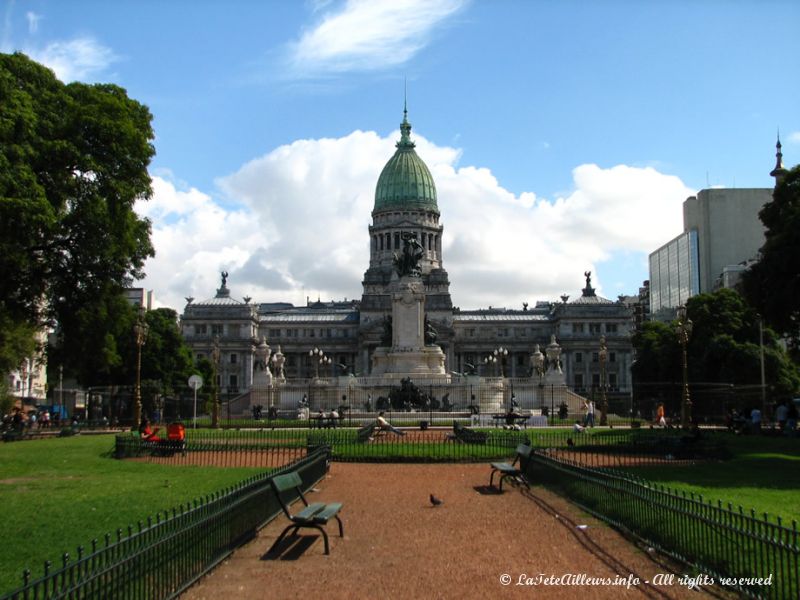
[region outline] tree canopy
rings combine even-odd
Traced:
[[[0,355],[19,361],[23,356],[9,344],[27,327],[35,330],[48,323],[56,324],[62,350],[59,360],[85,384],[96,383],[95,376],[103,377],[121,361],[110,327],[120,312],[120,290],[142,275],[143,262],[153,254],[149,222],[133,211],[135,201],[151,197],[151,181],[147,168],[154,153],[150,111],[145,106],[129,98],[123,88],[113,85],[62,84],[51,71],[19,53],[0,55],[0,270]],[[88,358],[93,365],[80,364]]]
[[[737,291],[729,289],[721,289],[716,292],[698,295],[689,299],[686,304],[687,314],[693,325],[687,348],[688,376],[690,387],[750,386],[758,398],[761,381],[759,316]],[[671,383],[679,383],[682,378],[682,357],[675,330],[676,323],[647,322],[634,336],[633,341],[636,352],[636,360],[632,369],[635,384],[643,386],[645,394]],[[772,399],[784,398],[796,393],[800,386],[800,373],[781,346],[775,332],[768,327],[763,327],[765,378]]]
[[[800,164],[791,169],[774,191],[772,201],[764,205],[759,216],[765,227],[765,242],[760,251],[760,260],[745,272],[742,282],[743,293],[769,324],[778,332],[788,337],[796,352],[800,344]]]

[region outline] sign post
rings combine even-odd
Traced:
[[[195,374],[191,376],[188,380],[188,385],[193,389],[194,393],[193,421],[193,429],[196,429],[197,407],[197,391],[201,388],[203,384],[203,380],[201,376]]]

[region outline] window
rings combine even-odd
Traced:
[[[269,332],[270,337],[274,338],[278,338],[281,337],[281,330],[279,329],[270,329]]]
[[[608,376],[608,384],[610,389],[613,390],[618,390],[617,375],[616,373],[610,373]]]
[[[229,375],[229,388],[236,389],[238,388],[238,376],[236,375]]]
[[[618,324],[614,323],[606,323],[606,332],[609,333],[617,333],[618,331]]]
[[[196,324],[194,327],[195,335],[206,335],[207,333],[207,325],[205,324]]]
[[[235,353],[231,353],[230,356],[230,364],[236,364],[238,360],[238,355]]]
[[[196,358],[198,361],[203,359],[205,356],[203,353],[199,352],[196,354]]]
[[[394,248],[399,250],[400,246],[400,233],[395,231],[394,236]]]
[[[574,375],[574,385],[575,389],[582,390],[584,386],[583,374],[578,373]]]
[[[592,374],[592,386],[597,389],[600,385],[600,375],[599,373],[596,373]]]
[[[610,352],[609,355],[609,362],[613,363],[616,362],[616,353],[614,352]]]
[[[224,326],[221,324],[212,324],[211,327],[211,333],[212,335],[219,336],[223,335],[224,330]]]
[[[599,323],[589,323],[589,333],[592,334],[597,334],[601,333],[601,324]]]
[[[573,323],[572,326],[572,330],[573,334],[582,333],[584,332],[584,324],[582,323]]]
[[[576,352],[575,355],[575,362],[578,363],[582,363],[583,359],[582,354],[582,352]]]
[[[599,361],[599,353],[597,352],[593,352],[592,355],[592,362],[594,363],[598,363]]]

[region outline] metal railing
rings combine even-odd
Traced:
[[[49,561],[45,562],[43,575],[33,580],[28,569],[23,574],[23,586],[3,596],[1,600],[29,598],[173,598],[230,554],[235,548],[254,536],[257,530],[282,511],[269,482],[275,474],[295,470],[301,474],[304,489],[309,489],[325,475],[330,456],[328,448],[321,448],[303,460],[279,470],[254,476],[232,487],[158,514],[124,530],[118,529],[115,535],[107,534],[103,541],[92,540],[90,550],[78,546],[76,557],[63,554],[60,566],[54,569]]]
[[[277,468],[298,460],[307,454],[307,430],[299,429],[270,430],[266,429],[240,430],[222,430],[201,429],[187,431],[184,443],[167,440],[149,442],[142,439],[138,434],[128,433],[117,435],[115,439],[115,458],[132,458],[151,463],[203,466]]]
[[[599,518],[635,536],[661,551],[749,597],[779,600],[795,600],[800,594],[800,542],[796,520],[787,528],[779,517],[771,522],[765,513],[760,519],[752,510],[748,515],[740,507],[737,511],[729,504],[707,502],[702,496],[677,492],[614,470],[583,465],[539,448],[528,466],[533,481],[540,481],[562,492],[573,502]]]
[[[478,439],[465,442],[456,437],[452,429],[431,431],[407,430],[403,436],[387,431],[373,434],[372,440],[359,439],[359,431],[351,429],[317,430],[308,433],[308,447],[310,451],[319,446],[330,446],[333,460],[343,462],[467,462],[506,458],[514,455],[514,449],[528,438],[525,432],[500,430],[483,430],[478,433]]]

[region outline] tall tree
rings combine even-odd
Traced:
[[[797,359],[800,350],[800,164],[791,169],[774,191],[773,200],[765,205],[758,214],[765,227],[765,242],[761,249],[759,261],[744,273],[742,284],[743,293],[776,331],[789,338]]]
[[[149,223],[133,211],[134,202],[152,195],[148,165],[154,153],[150,110],[128,97],[124,89],[113,85],[62,84],[51,71],[21,54],[0,55],[0,273],[0,325],[25,323],[37,329],[48,322],[57,324],[64,366],[88,385],[111,370],[120,358],[113,345],[114,332],[102,328],[111,323],[122,287],[141,276],[145,259],[153,255]],[[89,357],[79,350],[94,345],[99,355],[91,359],[99,364],[90,369],[80,364]],[[0,345],[6,345],[7,330],[1,329]]]
[[[726,389],[729,385],[751,387],[753,397],[758,398],[761,379],[761,350],[758,314],[735,290],[721,289],[713,293],[696,295],[687,301],[687,317],[692,320],[693,327],[687,348],[689,385],[696,391]],[[640,397],[657,397],[661,391],[670,396],[673,410],[677,407],[681,379],[682,359],[674,324],[647,322],[632,340],[637,354],[632,370],[636,391]],[[769,400],[786,398],[800,391],[800,372],[780,345],[778,336],[766,326],[763,331],[765,382],[769,388]],[[694,395],[695,402],[701,405],[707,396]],[[711,406],[698,406],[701,412],[712,410]]]

